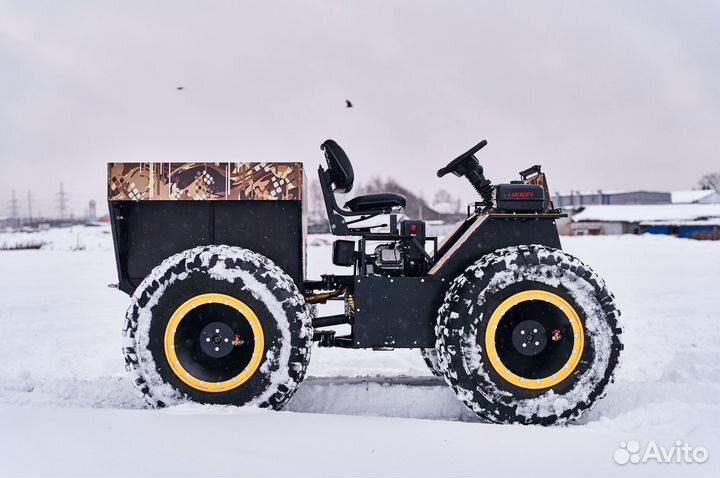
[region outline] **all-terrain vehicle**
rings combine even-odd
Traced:
[[[157,407],[189,400],[214,404],[255,405],[280,409],[293,395],[304,377],[313,345],[359,349],[420,348],[433,373],[442,376],[460,399],[481,418],[499,423],[552,424],[576,418],[602,396],[612,379],[622,347],[617,307],[603,280],[577,259],[562,251],[555,220],[563,216],[551,203],[545,175],[537,165],[520,173],[520,180],[492,186],[475,154],[487,144],[484,140],[437,172],[466,177],[480,196],[468,209],[468,215],[441,241],[427,235],[425,222],[401,217],[407,198],[393,193],[356,196],[339,207],[335,194],[351,192],[354,180],[353,167],[344,150],[332,139],[322,143],[327,166],[317,169],[332,234],[340,237],[333,244],[332,263],[352,269],[352,273],[305,279],[305,176],[301,163],[109,163],[109,200],[120,289],[133,296],[123,329],[126,366],[149,405]],[[344,313],[317,317],[316,303],[343,301]],[[329,327],[347,324],[351,333],[340,336]],[[367,227],[368,220],[383,215],[388,224]]]

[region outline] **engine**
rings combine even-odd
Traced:
[[[418,220],[405,220],[399,223],[400,240],[382,244],[375,247],[374,252],[367,257],[367,264],[373,267],[368,269],[368,273],[385,276],[399,276],[414,277],[423,275],[428,269],[428,257],[424,249],[426,237],[425,232],[425,222]]]
[[[372,255],[373,272],[375,275],[396,276],[402,276],[404,271],[405,255],[399,243],[389,243],[378,245]]]

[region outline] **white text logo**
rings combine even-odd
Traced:
[[[677,441],[670,447],[661,446],[652,440],[648,442],[644,450],[641,450],[640,443],[634,440],[620,443],[619,447],[615,452],[613,456],[615,462],[620,465],[652,462],[661,463],[705,463],[708,459],[708,450],[703,447],[694,447],[685,442]]]

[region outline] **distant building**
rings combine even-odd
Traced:
[[[570,222],[569,235],[579,236],[586,235],[610,235],[633,234],[641,234],[641,229],[639,223],[620,221],[579,221],[579,222]]]
[[[556,193],[552,198],[554,206],[560,208],[569,209],[595,205],[641,205],[670,204],[672,199],[671,193],[663,192],[639,190],[635,191],[604,191],[600,190],[595,192],[587,192],[573,191],[569,194]]]
[[[640,223],[644,233],[651,234],[672,235],[677,237],[704,240],[720,240],[720,218],[692,221],[660,221],[653,223]]]
[[[571,235],[604,235],[649,233],[650,234],[666,234],[697,239],[720,239],[720,204],[662,204],[658,205],[592,205],[584,208],[572,215],[569,229],[564,229]]]
[[[690,190],[686,191],[676,191],[672,192],[672,204],[720,204],[720,193],[713,190]]]

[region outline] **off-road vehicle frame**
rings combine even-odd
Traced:
[[[109,165],[109,202],[120,289],[134,297],[124,325],[126,365],[150,405],[160,406],[186,399],[210,403],[253,404],[279,408],[291,397],[304,375],[312,346],[379,349],[419,348],[434,374],[443,376],[459,398],[481,417],[489,421],[550,424],[576,418],[606,391],[622,348],[616,303],[602,280],[584,264],[562,251],[556,221],[565,215],[552,206],[545,174],[538,165],[521,172],[519,181],[492,186],[475,154],[487,144],[484,140],[437,172],[466,177],[480,196],[468,209],[468,215],[441,241],[426,234],[426,222],[403,217],[406,198],[392,193],[358,196],[339,206],[335,194],[353,190],[354,170],[344,150],[331,139],[322,144],[327,166],[317,170],[334,242],[332,263],[352,269],[347,275],[328,274],[312,280],[306,278],[304,171],[301,163],[114,163]],[[329,301],[343,301],[344,313],[317,317],[314,307]],[[336,326],[349,327],[349,334],[337,335]],[[378,216],[387,219],[385,224],[371,225]]]

